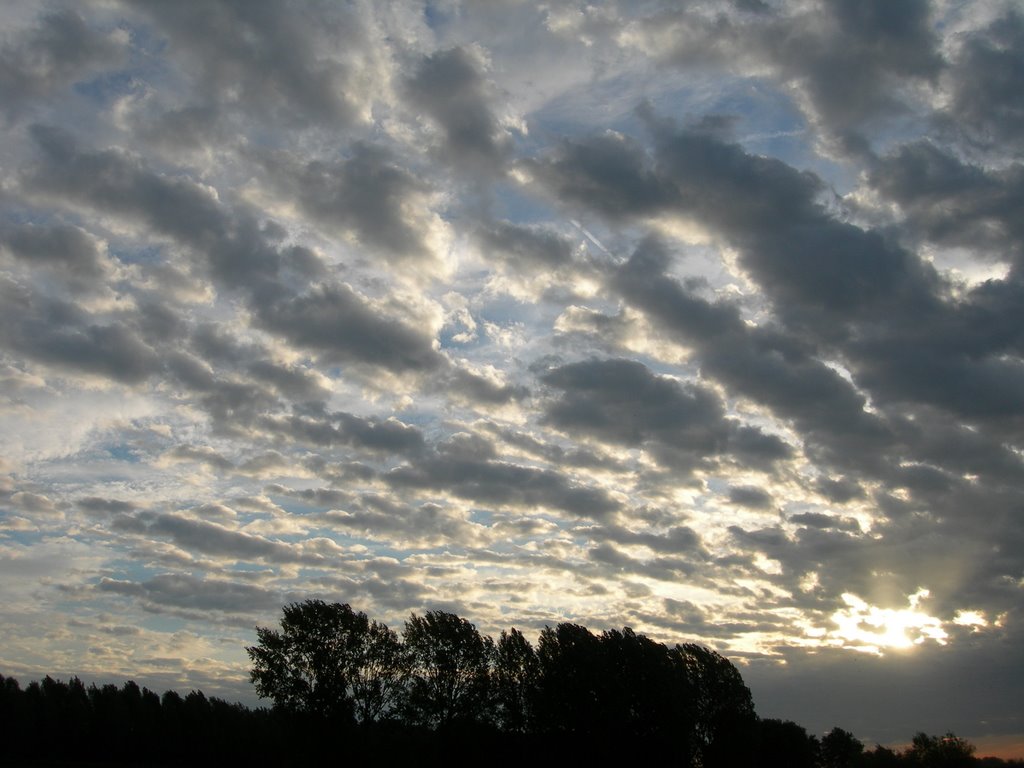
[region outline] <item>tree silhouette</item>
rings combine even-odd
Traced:
[[[341,672],[347,679],[349,703],[361,721],[339,729],[339,721],[282,706],[254,710],[194,691],[184,696],[170,690],[161,697],[133,682],[85,686],[76,677],[66,683],[47,677],[22,689],[16,680],[0,676],[0,719],[6,736],[0,763],[15,765],[246,765],[278,768],[335,763],[341,754],[350,762],[434,763],[460,764],[484,755],[491,764],[522,764],[541,753],[547,762],[610,764],[617,761],[702,768],[755,768],[947,768],[1024,766],[1024,762],[973,758],[974,746],[951,733],[938,737],[919,732],[901,753],[879,746],[867,751],[851,733],[836,727],[819,742],[795,722],[757,718],[739,671],[713,650],[691,644],[668,648],[627,628],[595,634],[574,623],[544,629],[536,652],[519,630],[503,632],[496,646],[464,618],[437,611],[408,620],[402,641],[383,625],[361,620],[347,605],[289,605],[291,619],[328,616],[338,621],[328,638],[343,650],[350,648],[344,630],[363,638],[364,655]],[[410,653],[415,667],[407,679],[401,669]],[[395,689],[407,692],[398,708],[394,703]],[[366,648],[386,649],[377,656],[366,656]],[[391,716],[400,710],[406,721]]]
[[[715,651],[694,643],[675,645],[671,652],[675,661],[685,672],[693,710],[693,733],[695,741],[695,752],[703,766],[730,766],[751,763],[756,716],[750,692],[735,666]]]
[[[919,732],[913,737],[911,746],[903,755],[905,761],[911,765],[926,768],[963,768],[973,765],[974,746],[966,740],[951,733],[941,736],[930,736],[923,732]]]
[[[495,650],[493,683],[498,725],[507,732],[521,733],[532,729],[535,721],[534,711],[540,674],[540,665],[533,647],[520,631],[513,628],[509,631],[502,631]]]
[[[276,707],[289,712],[320,715],[332,720],[351,721],[357,716],[367,720],[376,719],[392,705],[404,678],[404,658],[394,633],[346,604],[309,600],[284,607],[280,632],[269,628],[257,627],[258,645],[246,649],[253,663],[250,676],[260,697],[272,699]]]
[[[806,729],[794,722],[775,719],[760,720],[758,727],[758,743],[756,764],[757,768],[816,768],[819,763],[819,745],[817,739],[807,733]]]
[[[876,745],[874,749],[866,752],[864,755],[864,765],[868,768],[899,768],[903,763],[900,756],[893,750],[881,745]]]
[[[853,734],[836,726],[820,740],[820,761],[823,768],[857,768],[863,764],[864,745]]]
[[[366,625],[360,661],[351,674],[350,685],[357,720],[362,723],[376,722],[394,711],[404,694],[410,671],[410,659],[409,654],[395,632],[382,623],[371,621]]]
[[[689,732],[692,724],[689,703],[691,696],[687,679],[673,662],[666,647],[626,627],[622,631],[610,630],[603,633],[600,638],[603,651],[606,677],[605,692],[607,699],[605,718],[609,727],[631,736],[649,737],[670,732],[678,734]]]
[[[457,722],[468,723],[484,720],[490,711],[490,673],[494,652],[493,640],[479,633],[474,625],[453,613],[429,610],[422,618],[413,614],[405,624],[403,638],[411,663],[405,711],[410,722],[435,728]]]
[[[545,627],[538,640],[537,653],[541,674],[541,682],[537,705],[539,723],[543,729],[556,732],[579,733],[591,733],[600,729],[601,710],[606,682],[603,654],[600,639],[583,626],[570,623],[560,623],[555,628]]]

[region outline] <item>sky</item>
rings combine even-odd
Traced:
[[[514,625],[533,639],[543,627],[570,620],[597,631],[627,625],[663,643],[698,641],[723,653],[739,667],[761,716],[793,719],[818,736],[839,725],[871,744],[907,741],[915,732],[954,733],[1024,755],[1024,672],[1024,10],[1003,0],[705,0],[694,2],[245,2],[238,0],[11,2],[0,9],[0,672],[27,682],[47,674],[179,688],[255,703],[244,647],[292,601],[317,598],[348,603],[399,630],[412,611],[453,610],[493,636]]]

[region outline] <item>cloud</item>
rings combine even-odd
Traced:
[[[154,350],[142,340],[134,328],[131,316],[120,318],[95,317],[75,304],[34,294],[18,285],[0,277],[0,303],[4,329],[0,334],[0,343],[9,350],[38,361],[71,371],[102,376],[127,384],[139,384],[162,367]]]
[[[399,373],[407,371],[428,371],[441,365],[441,358],[434,348],[431,336],[397,318],[391,318],[375,310],[368,301],[346,284],[331,286],[318,286],[303,294],[288,297],[258,309],[260,324],[296,345],[316,351],[326,363],[356,362],[377,365]]]
[[[337,127],[359,118],[362,107],[358,83],[361,70],[372,65],[365,42],[368,32],[355,11],[342,6],[313,8],[283,5],[249,10],[230,2],[182,2],[169,6],[159,1],[139,0],[130,4],[146,13],[167,37],[168,54],[188,74],[195,89],[205,100],[225,109],[238,109],[253,116],[294,124],[306,121]],[[347,52],[346,57],[335,54],[338,46]],[[325,45],[337,46],[332,52]]]
[[[196,611],[221,611],[229,613],[248,613],[275,608],[280,601],[280,596],[270,591],[248,584],[218,580],[200,579],[183,574],[160,574],[143,582],[137,582],[105,578],[99,581],[97,588],[100,592],[112,593],[138,598],[159,611],[165,608],[178,608]]]
[[[96,290],[109,275],[111,270],[100,246],[93,237],[79,227],[64,225],[45,227],[30,224],[14,227],[6,231],[0,231],[0,246],[17,258],[33,266],[39,267],[44,265],[52,273],[54,278],[66,280],[74,292],[84,292]]]
[[[398,158],[384,148],[359,141],[350,146],[344,159],[336,162],[312,161],[304,164],[282,154],[262,156],[259,161],[267,168],[269,186],[283,199],[296,202],[310,218],[332,234],[351,235],[361,244],[378,250],[397,264],[435,259],[429,237],[431,228],[438,226],[429,209],[430,185],[398,163]]]
[[[801,662],[799,668],[756,662],[743,668],[744,679],[750,687],[759,714],[765,717],[793,718],[811,732],[826,733],[841,718],[869,743],[892,743],[907,738],[894,724],[900,722],[900,712],[910,710],[923,720],[946,722],[949,729],[958,734],[975,734],[979,737],[994,732],[1014,732],[1020,727],[1012,705],[1004,699],[1004,693],[1013,689],[1014,682],[1005,687],[997,682],[1004,674],[1017,681],[1019,667],[1014,665],[1016,652],[997,651],[981,640],[957,651],[935,648],[922,648],[914,653],[878,658],[859,654],[852,659],[841,651],[825,651]],[[960,700],[972,702],[964,709],[981,713],[985,726],[972,718],[962,718],[936,697],[947,683],[961,691]],[[881,717],[867,716],[868,709],[880,709]],[[877,690],[888,690],[892,696],[878,698]],[[784,687],[779,685],[783,678],[787,681]]]
[[[605,490],[580,483],[558,471],[491,459],[475,440],[467,445],[465,440],[454,438],[434,453],[415,462],[397,467],[384,475],[388,484],[397,489],[403,488],[433,490],[478,503],[521,508],[541,507],[575,516],[600,518],[618,510],[621,504]]]
[[[323,446],[355,446],[369,451],[390,454],[416,454],[424,447],[425,442],[421,431],[394,419],[382,420],[375,418],[364,418],[341,412],[314,412],[307,415],[295,414],[289,417],[280,419],[264,419],[260,425],[280,435],[286,435],[302,443]]]
[[[478,234],[481,246],[488,257],[496,255],[505,260],[514,271],[528,273],[545,268],[556,269],[568,266],[573,262],[574,250],[572,243],[564,237],[556,233],[537,226],[525,226],[506,221],[498,221],[482,226]]]
[[[782,458],[789,454],[785,444],[759,433],[757,429],[743,427],[726,418],[724,407],[715,394],[705,388],[654,375],[643,365],[635,361],[619,360],[593,360],[559,367],[545,374],[541,380],[564,394],[546,407],[544,420],[548,424],[565,431],[594,436],[599,440],[630,446],[647,447],[661,462],[676,468],[695,468],[708,459],[737,450],[742,453],[755,453],[757,437],[763,440],[762,454]]]
[[[809,118],[825,127],[828,138],[837,138],[845,150],[864,150],[863,130],[871,121],[901,113],[900,98],[913,91],[913,86],[934,81],[945,67],[933,25],[933,6],[925,0],[914,0],[897,6],[877,0],[859,3],[852,0],[824,0],[810,4],[756,5],[753,13],[730,13],[723,2],[716,13],[702,7],[663,10],[638,19],[626,40],[631,45],[648,48],[676,67],[693,72],[710,63],[735,72],[770,76],[795,93]]]
[[[117,65],[124,55],[123,39],[115,33],[104,33],[90,26],[76,10],[64,8],[42,16],[35,25],[9,37],[0,48],[0,100],[9,120],[20,116],[45,99],[61,93],[67,86],[84,80],[106,67]]]
[[[966,34],[951,68],[953,100],[948,112],[937,118],[955,131],[966,130],[970,139],[985,146],[1002,145],[1019,146],[1024,133],[1024,102],[1014,82],[1024,63],[1024,16],[1018,11],[1011,9],[982,29],[972,30]]]
[[[469,171],[484,172],[498,170],[508,152],[508,138],[499,126],[491,107],[487,84],[481,72],[482,66],[478,50],[456,47],[425,56],[404,83],[409,103],[414,107],[423,111],[440,127],[442,134],[442,154],[446,161],[455,167]]]
[[[918,141],[901,145],[897,150],[881,159],[871,178],[873,186],[886,198],[898,204],[906,215],[904,231],[937,244],[959,247],[985,248],[994,260],[1009,260],[1020,270],[1022,226],[1013,214],[1024,195],[1024,175],[1018,163],[1000,170],[988,170],[981,166],[967,163],[930,142]]]

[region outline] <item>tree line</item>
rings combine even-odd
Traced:
[[[275,711],[328,722],[337,727],[372,727],[386,722],[429,733],[490,734],[507,745],[543,745],[553,749],[587,749],[602,754],[626,744],[646,752],[670,751],[680,765],[733,765],[742,760],[746,733],[757,723],[751,696],[736,668],[719,653],[692,643],[669,648],[627,628],[595,634],[580,625],[565,623],[542,630],[535,649],[518,629],[503,631],[497,641],[480,633],[471,622],[450,612],[431,611],[406,621],[401,635],[346,605],[313,600],[285,606],[280,629],[257,627],[258,644],[246,649],[253,663],[251,678],[259,696],[272,700]]]
[[[537,758],[608,763],[614,759],[655,760],[662,764],[708,768],[877,768],[1024,765],[1020,762],[974,758],[972,745],[956,736],[917,734],[908,748],[896,751],[879,746],[869,749],[841,727],[818,739],[796,723],[757,717],[749,690],[735,666],[715,651],[693,643],[665,646],[627,628],[596,633],[570,622],[543,629],[535,646],[514,627],[493,640],[465,619],[442,610],[409,617],[400,634],[344,604],[311,600],[285,606],[279,628],[257,627],[257,643],[246,649],[252,662],[251,682],[271,707],[252,709],[193,691],[184,697],[170,690],[161,696],[129,681],[120,688],[46,679],[21,689],[16,680],[0,676],[0,719],[8,733],[0,763],[185,764],[309,765],[354,761],[510,765]]]

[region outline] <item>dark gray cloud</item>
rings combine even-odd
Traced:
[[[360,105],[354,96],[353,78],[360,68],[366,33],[357,13],[341,4],[319,5],[292,3],[254,6],[233,0],[206,2],[198,0],[169,4],[154,0],[133,0],[128,4],[144,11],[167,37],[167,52],[191,78],[195,89],[207,103],[290,124],[310,123],[337,126],[356,120]],[[346,57],[332,57],[322,44],[344,48]]]
[[[265,561],[275,563],[297,563],[318,564],[323,562],[323,557],[317,554],[314,547],[309,552],[297,547],[227,527],[221,524],[179,514],[165,513],[155,515],[144,513],[134,517],[120,516],[112,520],[111,527],[115,530],[138,534],[147,534],[169,539],[188,552],[246,561]],[[192,515],[210,515],[210,511],[201,506],[192,510]],[[215,510],[214,516],[221,519],[226,517],[221,511]]]
[[[519,225],[506,221],[498,221],[482,226],[478,233],[482,251],[489,258],[496,255],[510,265],[514,270],[529,274],[545,268],[556,269],[567,266],[572,263],[574,254],[573,244],[563,236],[540,227]]]
[[[306,369],[277,364],[265,359],[257,359],[246,366],[245,371],[258,381],[271,387],[280,395],[294,401],[323,401],[329,393]]]
[[[161,362],[155,351],[141,340],[135,329],[132,314],[110,317],[96,317],[74,304],[34,294],[25,288],[0,277],[0,326],[0,343],[9,350],[34,360],[68,370],[105,377],[128,384],[141,383],[161,368]]]
[[[372,307],[369,302],[346,284],[316,286],[304,294],[290,296],[258,308],[258,319],[261,326],[283,337],[293,344],[314,351],[327,363],[365,363],[377,365],[395,372],[423,372],[438,368],[443,360],[432,344],[432,337],[409,324],[383,315]]]
[[[208,466],[213,469],[220,471],[228,471],[234,469],[234,464],[228,459],[210,447],[202,446],[178,445],[165,453],[164,457],[173,461],[194,462]]]
[[[525,386],[510,384],[503,384],[452,364],[446,371],[439,376],[435,386],[457,397],[482,404],[500,405],[524,398],[530,393]]]
[[[759,68],[803,96],[811,118],[824,126],[830,138],[838,138],[845,150],[863,151],[866,147],[863,132],[870,121],[899,115],[903,110],[901,99],[913,84],[935,82],[945,65],[933,23],[933,6],[926,0],[913,0],[896,4],[878,0],[825,0],[805,6],[756,4],[756,14],[708,14],[702,7],[662,9],[638,20],[646,40],[669,62],[686,70],[697,70],[711,63],[737,71]]]
[[[615,285],[630,303],[653,319],[670,334],[678,334],[686,343],[700,345],[703,368],[733,390],[768,406],[783,417],[796,420],[805,439],[836,462],[875,462],[891,440],[886,423],[864,411],[864,398],[833,369],[823,364],[808,346],[771,328],[750,329],[742,321],[736,306],[706,301],[664,274],[666,254],[655,241],[643,243],[615,277]]]
[[[806,512],[788,516],[789,521],[806,527],[823,529],[832,528],[858,533],[862,529],[859,523],[855,518],[842,517],[813,512]]]
[[[209,189],[187,178],[164,176],[148,168],[140,158],[117,148],[94,152],[81,149],[73,136],[65,130],[53,126],[33,125],[30,132],[40,150],[40,162],[26,174],[22,181],[31,191],[106,210],[129,218],[140,218],[156,232],[198,247],[227,239],[230,221]],[[246,267],[259,269],[259,264],[253,260]]]
[[[214,143],[226,140],[230,134],[229,126],[226,125],[221,112],[216,106],[208,104],[202,106],[194,105],[168,110],[147,119],[139,118],[137,132],[147,145],[162,150],[202,150]]]
[[[656,553],[672,555],[688,555],[697,560],[705,560],[710,557],[699,535],[690,526],[676,525],[661,533],[653,533],[646,531],[635,531],[618,525],[605,525],[600,527],[588,529],[587,533],[596,541],[604,540],[626,545],[637,545],[646,547]]]
[[[207,190],[191,181],[166,178],[147,169],[139,160],[115,149],[96,153],[80,152],[72,139],[61,131],[36,126],[33,132],[43,151],[44,160],[25,181],[35,190],[142,220],[160,234],[167,235],[203,253],[214,278],[229,289],[248,288],[258,325],[283,337],[291,343],[318,352],[326,363],[350,362],[376,364],[397,372],[430,370],[442,361],[432,344],[432,338],[397,319],[382,314],[352,288],[343,284],[320,284],[303,293],[296,293],[286,284],[288,261],[295,251],[277,251],[246,216],[234,218]]]
[[[620,509],[620,503],[605,490],[581,483],[558,471],[497,460],[492,449],[476,439],[469,443],[462,438],[440,446],[437,452],[413,463],[400,466],[386,473],[384,479],[394,488],[422,489],[448,493],[481,504],[491,504],[529,509],[538,507],[565,512],[580,517],[601,518]]]
[[[1005,14],[994,20],[985,28],[966,33],[950,71],[953,82],[953,100],[947,111],[937,118],[952,131],[965,131],[972,141],[999,151],[1008,146],[1019,148],[1024,137],[1024,98],[1018,85],[1024,72],[1024,14],[1011,7]]]
[[[442,156],[454,166],[469,171],[491,171],[500,166],[508,150],[508,140],[501,130],[491,107],[487,84],[480,70],[480,61],[466,48],[453,48],[448,50],[435,52],[423,58],[412,75],[406,80],[405,87],[411,105],[423,111],[440,126],[443,134]]]
[[[773,505],[773,499],[772,495],[763,489],[752,486],[734,486],[729,489],[728,496],[730,503],[754,509],[770,509]]]
[[[726,418],[724,407],[717,395],[706,388],[655,375],[640,362],[622,359],[576,362],[551,370],[542,377],[545,384],[562,391],[562,396],[546,405],[544,422],[562,430],[617,444],[647,448],[664,464],[680,468],[695,468],[705,461],[732,452],[742,428],[735,420]],[[758,433],[756,429],[748,428],[782,459],[789,451],[783,442]],[[741,454],[751,447],[750,435],[744,434],[739,446]]]
[[[1011,260],[1019,274],[1023,255],[1024,228],[1017,213],[1024,202],[1024,170],[1018,162],[996,170],[967,162],[929,141],[916,141],[901,145],[891,154],[881,159],[871,176],[872,185],[887,198],[899,204],[906,216],[902,231],[942,245],[987,249],[994,260]]]
[[[458,544],[463,545],[471,544],[479,535],[472,525],[452,514],[439,505],[430,503],[414,506],[396,503],[383,496],[368,494],[345,510],[331,510],[324,515],[324,519],[333,527],[352,532],[361,537],[392,543],[400,541],[413,546],[429,546]]]
[[[21,184],[31,194],[117,216],[128,223],[146,225],[157,237],[170,238],[200,255],[203,267],[223,290],[245,290],[259,303],[270,301],[291,289],[289,279],[303,285],[320,268],[310,250],[299,248],[277,249],[266,229],[243,208],[236,213],[220,201],[212,189],[186,177],[164,175],[149,167],[141,157],[119,148],[91,151],[82,149],[71,134],[54,126],[34,125],[29,130],[40,151],[39,162],[22,173]]]
[[[116,66],[123,59],[124,49],[108,30],[101,31],[92,27],[75,9],[63,8],[41,16],[37,24],[26,30],[8,30],[0,47],[0,103],[9,120],[20,115],[42,100],[60,94],[69,85],[87,80],[103,68]]]
[[[587,448],[577,448],[567,449],[553,442],[544,442],[531,435],[505,428],[493,423],[483,425],[486,430],[499,437],[503,443],[559,466],[574,467],[585,469],[623,470],[618,462],[608,457],[602,456]]]
[[[110,499],[99,497],[85,497],[77,499],[75,503],[77,507],[92,515],[102,516],[111,515],[127,515],[132,513],[137,509],[132,503],[116,499]]]
[[[322,446],[354,446],[368,451],[389,454],[415,455],[425,447],[425,441],[421,430],[394,419],[365,418],[342,412],[315,411],[309,414],[293,414],[287,417],[266,417],[260,420],[260,427],[303,444]]]
[[[958,648],[920,648],[909,654],[895,654],[880,658],[861,653],[852,658],[843,650],[825,650],[809,657],[790,658],[786,667],[770,661],[754,661],[743,668],[744,679],[750,687],[758,711],[763,717],[791,718],[820,736],[842,721],[868,743],[902,743],[908,736],[898,727],[905,711],[924,721],[946,724],[940,727],[961,734],[1020,733],[1021,723],[1011,692],[1019,689],[1021,662],[1018,645],[995,644],[978,637]],[[947,685],[958,691],[957,699],[966,705],[962,708],[948,706]],[[965,718],[961,712],[972,712]]]
[[[932,6],[925,0],[912,0],[895,4],[879,0],[828,0],[798,20],[797,24],[782,22],[766,30],[760,41],[780,66],[785,77],[796,79],[803,85],[817,112],[829,127],[841,135],[856,129],[863,120],[899,110],[899,81],[934,80],[942,69],[943,63],[931,22]]]
[[[283,154],[261,156],[260,160],[267,170],[269,185],[287,199],[297,201],[311,218],[331,233],[352,233],[363,245],[378,249],[387,257],[398,262],[433,258],[425,230],[425,195],[431,190],[429,185],[397,162],[398,158],[383,147],[357,141],[350,146],[343,160],[331,162],[313,161],[303,164]],[[417,207],[423,209],[417,215],[409,210]]]
[[[658,175],[642,145],[631,138],[616,134],[590,137],[583,141],[564,140],[556,156],[543,162],[527,161],[523,164],[547,186],[551,188],[556,199],[565,203],[581,205],[614,219],[625,217],[658,213],[678,203],[676,191],[670,183]]]
[[[31,267],[42,267],[51,271],[54,278],[66,280],[74,292],[82,292],[97,289],[108,274],[109,268],[95,239],[79,227],[69,225],[39,226],[28,224],[0,230],[0,246]]]
[[[680,213],[689,213],[719,229],[743,251],[743,265],[775,304],[776,310],[789,324],[805,323],[812,328],[829,314],[828,331],[852,320],[869,319],[881,311],[895,315],[936,311],[937,295],[942,287],[934,271],[914,255],[886,241],[879,233],[837,220],[823,204],[821,179],[772,158],[759,157],[699,131],[676,131],[668,124],[655,127],[658,169],[674,190],[673,197],[661,202]]]
[[[908,394],[971,419],[1017,414],[1018,361],[980,358],[968,348],[958,355],[948,345],[948,336],[936,337],[924,330],[938,326],[963,334],[966,316],[945,299],[945,287],[932,268],[877,233],[836,220],[818,200],[819,181],[776,160],[752,156],[701,132],[664,132],[660,127],[653,161],[634,151],[621,154],[628,186],[643,180],[647,195],[636,215],[668,212],[691,213],[718,228],[740,247],[744,266],[767,294],[793,337],[762,329],[747,332],[735,313],[689,296],[672,282],[645,276],[663,270],[667,257],[650,245],[636,253],[616,281],[630,301],[704,347],[703,363],[730,385],[760,388],[759,399],[790,415],[818,407],[820,418],[846,418],[845,432],[856,431],[873,440],[884,438],[885,428],[863,410],[863,397],[820,361],[819,355],[834,355],[848,364],[858,383],[879,398],[905,402]],[[601,211],[631,212],[616,203],[621,192],[603,164],[590,164],[591,151],[610,142],[601,138],[569,146],[539,174],[562,197]]]
[[[96,586],[100,592],[118,594],[140,599],[157,611],[167,608],[176,608],[200,611],[221,611],[229,613],[251,613],[259,611],[277,609],[283,597],[277,593],[248,584],[217,579],[199,578],[190,575],[169,573],[157,575],[142,582],[103,577]]]

